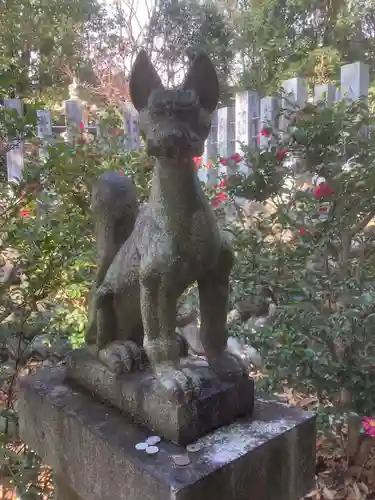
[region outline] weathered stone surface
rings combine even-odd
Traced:
[[[76,494],[63,478],[57,477],[56,476],[55,483],[55,487],[54,496],[55,500],[84,500],[80,496]]]
[[[312,415],[285,404],[259,396],[257,399],[253,418],[245,418],[211,433],[198,441],[202,450],[190,454],[191,463],[184,468],[173,465],[172,455],[184,453],[184,449],[169,442],[160,442],[160,452],[151,456],[135,450],[135,445],[148,437],[151,433],[131,423],[118,411],[103,404],[90,395],[66,384],[64,369],[43,369],[36,374],[22,379],[18,402],[22,438],[68,483],[73,490],[85,500],[205,500],[212,498],[219,500],[298,500],[313,487],[315,460],[315,419]]]
[[[16,334],[8,339],[6,347],[10,357],[22,363],[31,357],[35,357],[38,359],[44,359],[53,357],[57,360],[62,359],[68,352],[72,350],[72,346],[69,340],[57,337],[58,338],[52,338],[48,335],[45,334],[36,336],[32,339],[27,339],[21,334]]]
[[[206,362],[200,359],[190,358],[182,359],[182,368],[188,367],[201,377],[203,382],[201,394],[196,400],[180,404],[172,402],[158,391],[158,382],[151,371],[137,372],[131,374],[115,375],[103,364],[90,356],[85,349],[71,351],[66,360],[69,377],[85,387],[91,392],[120,409],[126,414],[131,416],[134,422],[143,425],[176,444],[185,445],[190,443],[216,428],[230,423],[237,418],[252,413],[254,398],[254,384],[251,379],[243,377],[235,382],[222,382],[211,372]]]

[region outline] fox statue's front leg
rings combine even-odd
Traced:
[[[171,372],[171,366],[177,367],[180,356],[187,356],[187,343],[175,333],[177,296],[177,287],[164,286],[166,276],[158,274],[162,266],[160,266],[161,259],[154,258],[149,265],[145,265],[145,258],[142,259],[140,248],[147,249],[146,256],[152,254],[152,243],[159,229],[152,219],[141,214],[136,224],[134,233],[123,245],[113,261],[96,293],[95,304],[97,315],[97,327],[96,350],[98,358],[115,373],[126,373],[143,368],[147,360],[143,348],[145,343],[149,363],[154,366],[158,365],[159,369],[155,369],[156,376],[165,382],[164,387],[170,396],[176,398],[189,398],[196,390],[191,381],[187,380],[188,387],[181,382],[181,386],[186,390],[179,389],[179,385],[168,383],[166,371]],[[163,286],[156,286],[158,275]],[[170,284],[176,283],[176,274]],[[147,245],[143,245],[143,240],[147,240]]]
[[[142,345],[143,341],[143,331],[139,300],[139,283],[138,279],[139,267],[139,256],[134,243],[134,239],[130,237],[122,246],[113,261],[96,293],[95,300],[95,307],[97,316],[96,325],[96,337],[95,348],[97,357],[115,373],[128,373],[142,369],[146,361]]]
[[[247,368],[240,356],[228,349],[228,335],[227,320],[229,289],[229,278],[233,262],[233,252],[228,242],[222,239],[217,265],[201,276],[198,282],[200,302],[201,321],[200,332],[200,338],[209,364],[211,368],[221,380],[229,381],[243,376],[247,377]]]
[[[180,347],[176,333],[177,300],[181,292],[172,264],[173,260],[166,254],[154,255],[150,261],[141,263],[140,274],[140,297],[141,311],[144,330],[144,347],[152,366],[161,388],[171,401],[187,401],[195,398],[199,395],[201,388],[201,379],[192,371],[187,368],[181,369],[179,365],[180,359]]]

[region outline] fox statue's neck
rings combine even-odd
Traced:
[[[156,161],[149,201],[158,203],[163,209],[164,214],[174,227],[179,226],[182,231],[184,228],[184,223],[189,224],[192,216],[205,201],[205,197],[198,178],[195,165],[190,157],[185,159],[159,159]]]

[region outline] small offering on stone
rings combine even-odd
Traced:
[[[136,444],[135,447],[138,451],[142,451],[146,450],[149,446],[147,442],[140,442]]]
[[[158,444],[161,440],[162,439],[158,436],[150,436],[146,441],[147,444],[151,446]]]
[[[186,451],[194,453],[200,451],[202,447],[199,443],[194,443],[187,446],[186,447]]]
[[[190,464],[190,459],[188,455],[175,455],[171,457],[175,465],[180,466],[186,466]]]
[[[146,453],[150,455],[151,455],[155,454],[159,452],[159,447],[155,446],[148,446],[145,450]]]

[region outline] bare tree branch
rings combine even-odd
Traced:
[[[350,235],[352,237],[356,234],[364,229],[371,221],[375,216],[375,211],[372,211],[365,216],[356,224],[355,224],[351,230]]]

